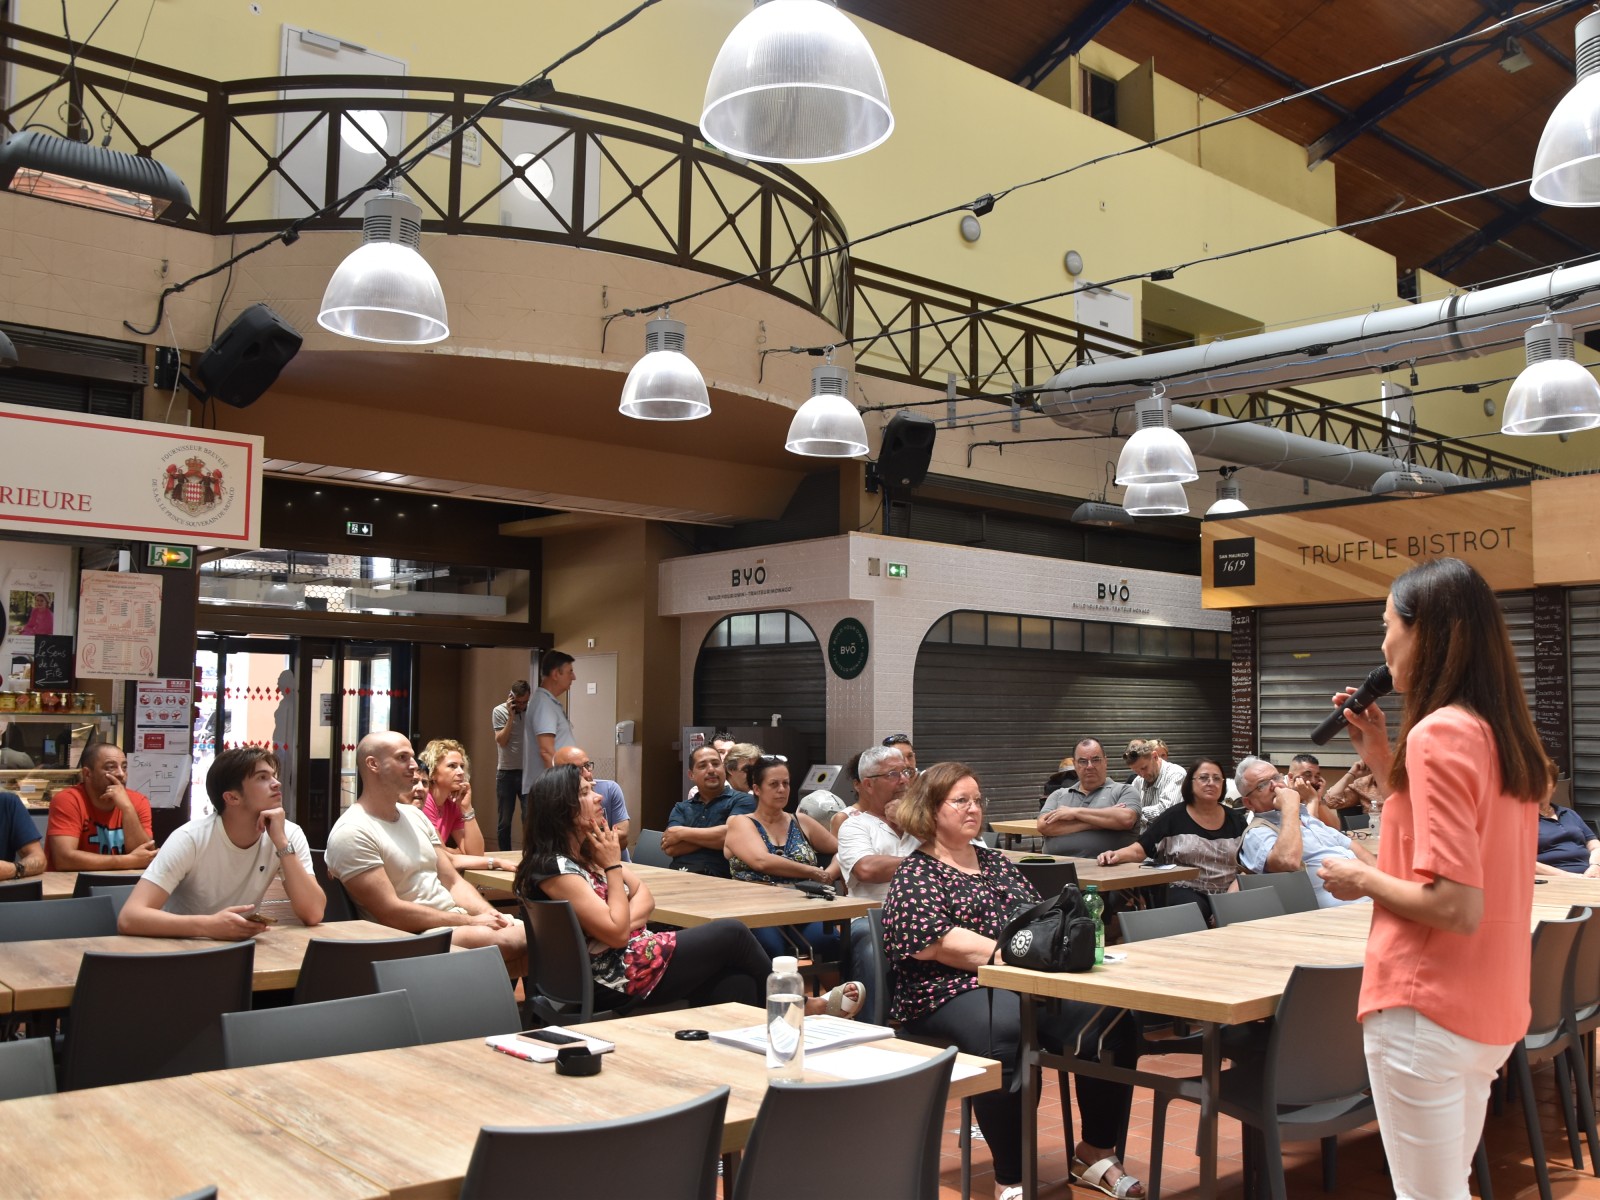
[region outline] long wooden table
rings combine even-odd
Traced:
[[[69,1007],[82,958],[86,952],[148,954],[211,948],[225,943],[199,938],[152,938],[117,935],[109,936],[6,943],[0,945],[0,1012],[24,1012]],[[402,932],[366,921],[329,922],[310,928],[294,924],[280,924],[269,928],[255,938],[253,990],[261,991],[295,987],[308,942],[314,938],[332,940],[375,940],[408,936]]]
[[[1139,863],[1102,866],[1094,859],[1055,855],[1048,855],[1009,850],[1001,850],[1007,857],[1018,862],[1029,860],[1048,859],[1052,862],[1075,864],[1080,884],[1095,884],[1101,892],[1147,887],[1199,878],[1199,868],[1178,865],[1152,867]]]
[[[42,882],[42,898],[47,899],[70,898],[74,893],[79,873],[74,871],[57,871],[51,870],[44,873],[40,878]],[[135,880],[143,875],[143,869],[103,873],[129,877]]]
[[[1036,820],[1031,818],[1019,820],[991,820],[988,826],[1009,844],[1013,844],[1018,838],[1039,836],[1037,832]]]
[[[479,1039],[218,1072],[193,1077],[397,1198],[456,1197],[481,1125],[560,1125],[636,1115],[692,1099],[725,1084],[731,1089],[723,1133],[724,1153],[743,1148],[767,1086],[764,1056],[709,1041],[679,1041],[672,1034],[681,1029],[730,1029],[762,1023],[762,1009],[728,1004],[599,1022],[577,1028],[617,1043],[597,1077],[577,1078],[556,1075],[551,1065],[529,1063],[493,1051]],[[982,1075],[952,1081],[951,1097],[964,1097],[1000,1087],[999,1063],[962,1054],[959,1061],[982,1069]],[[939,1053],[938,1048],[888,1040],[871,1045],[923,1059]],[[830,1078],[808,1063],[807,1080]],[[28,1135],[7,1125],[7,1137]]]

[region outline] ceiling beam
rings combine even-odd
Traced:
[[[1130,4],[1133,0],[1092,0],[1058,36],[1049,47],[1035,56],[1013,79],[1014,83],[1030,90],[1034,89],[1063,63],[1076,54]]]
[[[1238,61],[1248,65],[1293,93],[1306,91],[1309,85],[1201,25],[1158,0],[1139,0],[1142,6],[1152,13]],[[1368,131],[1368,135],[1409,157],[1453,183],[1463,193],[1484,191],[1485,186],[1457,169],[1379,126]],[[1564,231],[1536,218],[1528,222],[1550,237],[1582,254],[1592,253],[1594,248]],[[1306,97],[1343,119],[1350,116],[1352,111],[1318,91]],[[1518,206],[1498,193],[1491,193],[1481,198],[1505,212],[1514,212]]]
[[[1540,201],[1530,198],[1510,211],[1502,213],[1443,252],[1421,269],[1442,277],[1459,268],[1477,254],[1498,242],[1514,230],[1531,221],[1544,207]]]
[[[1516,36],[1528,45],[1534,46],[1569,74],[1575,74],[1575,64],[1573,58],[1556,47],[1541,35],[1529,29],[1525,32],[1520,28],[1509,28],[1505,31],[1508,36]],[[1511,15],[1516,5],[1505,0],[1476,0],[1484,9],[1500,20]]]

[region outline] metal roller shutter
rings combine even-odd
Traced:
[[[1229,662],[1221,660],[1128,658],[1025,648],[924,643],[919,652],[914,679],[915,742],[920,766],[957,759],[972,767],[983,785],[991,819],[1027,818],[1037,814],[1041,787],[1080,737],[1090,736],[1103,740],[1114,779],[1129,777],[1120,755],[1130,739],[1158,735],[1168,742],[1172,760],[1186,766],[1199,754],[1225,754],[1228,746]]]
[[[782,714],[783,726],[789,732],[802,735],[808,748],[808,763],[823,763],[826,740],[826,690],[825,667],[820,645],[812,643],[702,648],[696,664],[694,698],[695,724],[711,726],[768,725],[772,713]]]
[[[1585,816],[1593,815],[1600,806],[1600,587],[1575,588],[1568,592],[1569,628],[1571,726],[1574,792],[1574,802]]]

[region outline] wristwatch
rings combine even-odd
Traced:
[[[285,847],[275,850],[275,853],[280,859],[294,855],[296,853],[292,845],[286,845]]]

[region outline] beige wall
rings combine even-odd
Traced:
[[[472,774],[477,821],[488,848],[505,849],[496,845],[497,803],[494,786],[497,758],[491,722],[492,709],[505,700],[512,681],[525,678],[535,687],[538,679],[531,678],[530,651],[524,648],[473,648],[459,651],[440,651],[456,660],[455,689],[452,697],[458,729],[453,735],[466,746],[473,766]],[[521,845],[521,807],[513,824],[513,842]]]

